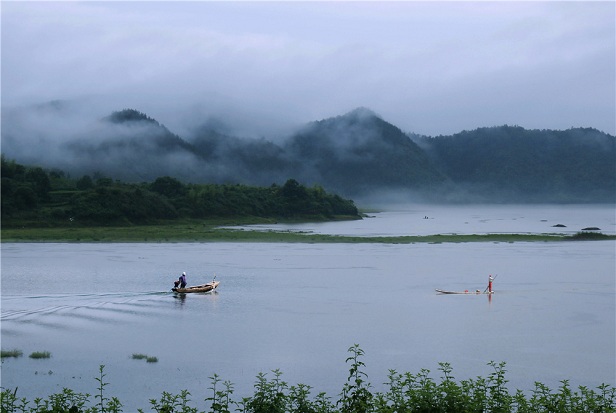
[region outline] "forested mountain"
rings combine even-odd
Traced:
[[[382,188],[402,190],[425,190],[443,183],[448,179],[435,166],[420,147],[398,128],[386,122],[365,108],[359,108],[345,115],[311,123],[289,139],[285,146],[285,152],[301,166],[295,174],[306,181],[326,182],[328,186],[344,193],[361,194]]]
[[[503,126],[477,129],[448,136],[428,137],[405,133],[367,109],[360,108],[343,115],[309,123],[285,137],[256,139],[236,136],[221,124],[206,120],[179,136],[149,116],[133,109],[126,109],[71,129],[64,123],[54,123],[49,119],[66,119],[66,105],[54,104],[27,113],[6,110],[2,115],[2,153],[8,158],[24,164],[65,171],[73,176],[107,177],[128,182],[151,181],[161,176],[171,176],[185,183],[208,184],[281,185],[291,177],[308,186],[317,185],[346,197],[361,199],[392,194],[404,201],[461,202],[616,202],[616,138],[597,130],[576,128],[563,131],[545,130],[529,130],[519,127]]]
[[[581,202],[596,200],[614,201],[616,193],[616,138],[591,128],[576,128],[563,131],[545,130],[529,130],[516,126],[506,126],[482,128],[449,136],[415,138],[435,163],[454,183],[457,189],[488,197],[493,196],[498,199],[540,202],[546,200],[554,202],[574,200]]]
[[[279,182],[286,177],[292,176],[292,162],[281,147],[263,138],[259,139],[253,139],[241,138],[224,133],[209,125],[205,125],[195,130],[192,142],[196,154],[203,160],[202,169],[191,178],[184,178],[190,180],[198,179],[207,182],[238,182],[259,185],[268,185]]]

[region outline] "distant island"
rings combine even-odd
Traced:
[[[51,172],[59,171],[76,178],[90,176],[93,181],[103,178],[134,184],[154,181],[161,177],[171,177],[184,185],[231,185],[269,187],[273,184],[282,188],[290,177],[310,188],[317,186],[329,192],[364,203],[395,201],[445,203],[616,203],[616,137],[592,128],[573,128],[566,130],[531,130],[509,125],[484,127],[447,136],[430,137],[402,131],[367,108],[358,108],[346,114],[308,123],[285,136],[273,138],[236,136],[233,127],[220,120],[209,118],[178,135],[153,118],[135,109],[124,109],[93,119],[84,119],[81,126],[71,126],[78,112],[70,102],[56,101],[50,103],[3,113],[2,151],[5,156],[22,164],[37,165]]]

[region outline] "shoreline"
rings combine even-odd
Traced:
[[[159,243],[196,242],[259,242],[282,243],[379,243],[396,244],[429,243],[495,242],[545,242],[605,240],[616,240],[616,235],[608,235],[596,232],[581,232],[574,235],[567,235],[548,233],[498,233],[476,234],[445,234],[390,236],[347,236],[288,231],[234,229],[230,228],[220,228],[219,223],[215,225],[204,223],[172,224],[116,227],[30,228],[9,228],[1,230],[1,243],[54,243],[63,242],[86,243]]]

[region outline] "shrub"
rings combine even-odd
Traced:
[[[320,393],[313,399],[309,398],[311,387],[305,385],[289,386],[282,378],[280,370],[273,370],[274,377],[270,381],[265,373],[258,374],[253,396],[244,398],[239,402],[232,399],[233,384],[227,381],[223,382],[217,375],[212,376],[212,396],[204,399],[211,404],[208,413],[229,413],[234,410],[243,413],[411,413],[419,412],[466,413],[572,413],[581,412],[616,413],[616,389],[611,385],[603,384],[593,390],[581,385],[577,391],[571,388],[566,380],[554,391],[537,381],[530,397],[518,390],[512,394],[507,387],[505,363],[488,362],[493,371],[488,376],[458,382],[453,378],[451,366],[447,363],[439,363],[439,371],[443,374],[439,383],[430,376],[430,370],[422,369],[418,374],[389,372],[387,388],[384,392],[371,392],[361,357],[365,354],[358,345],[350,346],[347,361],[350,366],[348,379],[336,404],[332,403],[325,393]],[[122,405],[118,399],[105,395],[104,366],[101,365],[96,379],[99,383],[93,406],[89,394],[80,394],[67,389],[46,399],[34,399],[35,406],[30,407],[27,399],[17,397],[17,390],[1,389],[1,412],[62,412],[117,413],[122,411]],[[158,413],[204,413],[190,406],[190,393],[185,390],[176,395],[164,391],[159,400],[150,399],[151,408]],[[136,354],[132,358],[141,359],[148,356]]]

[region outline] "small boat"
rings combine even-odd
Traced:
[[[463,291],[450,291],[438,289],[434,290],[440,294],[493,294],[494,292],[495,291],[488,292],[486,291],[482,292],[478,290],[474,291],[467,291],[469,290]]]
[[[202,293],[214,291],[220,283],[219,281],[213,281],[208,283],[200,285],[182,288],[176,287],[172,288],[173,292],[182,294],[187,293]]]

